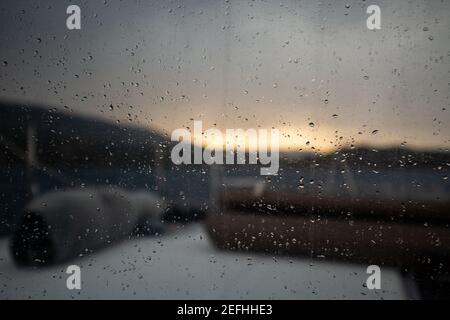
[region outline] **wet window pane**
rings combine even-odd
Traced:
[[[3,0],[0,9],[0,299],[51,298],[248,299],[430,299],[450,297],[449,266],[450,232],[449,137],[450,3],[446,1],[276,1],[123,1],[119,0],[66,2]]]

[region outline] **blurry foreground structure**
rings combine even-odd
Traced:
[[[378,150],[366,148],[354,148],[327,155],[309,155],[299,161],[293,162],[285,160],[277,177],[261,178],[250,168],[240,168],[217,170],[217,179],[213,202],[215,206],[207,218],[208,232],[217,246],[229,250],[252,251],[293,256],[396,267],[407,275],[414,274],[425,297],[450,297],[450,185],[447,179],[450,161],[449,153],[441,151],[423,152],[404,149],[392,149]]]
[[[131,191],[142,190],[151,191],[161,194],[172,209],[171,214],[173,219],[181,219],[192,214],[200,214],[204,211],[208,194],[208,189],[204,174],[196,174],[206,168],[187,170],[172,165],[170,158],[170,141],[157,131],[110,123],[55,110],[36,106],[28,106],[12,103],[0,103],[1,116],[0,121],[0,234],[9,234],[13,230],[21,212],[28,201],[37,196],[52,191],[102,185],[119,187]],[[190,186],[195,185],[195,192]]]

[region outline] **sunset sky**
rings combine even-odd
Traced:
[[[281,145],[283,150],[328,151],[340,146],[367,144],[375,146],[405,145],[414,148],[448,148],[450,144],[450,20],[446,15],[450,10],[450,1],[220,1],[204,0],[170,1],[32,1],[3,0],[0,4],[0,97],[4,99],[44,104],[65,110],[135,125],[160,129],[169,135],[177,127],[192,127],[194,120],[203,120],[205,128],[278,128],[282,134]],[[80,5],[82,15],[82,30],[67,30],[65,9],[71,4]],[[375,3],[381,7],[381,30],[371,31],[366,28],[366,7]]]

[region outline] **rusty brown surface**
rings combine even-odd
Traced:
[[[391,265],[433,265],[434,261],[445,262],[449,261],[450,237],[450,228],[447,219],[450,212],[448,202],[403,202],[395,200],[377,199],[301,197],[283,194],[269,193],[256,197],[249,192],[241,191],[227,191],[222,194],[220,212],[210,212],[207,218],[208,233],[218,247],[233,250],[243,250],[346,261],[351,262],[364,262]]]
[[[440,201],[424,201],[417,199],[401,199],[381,197],[351,197],[346,195],[324,196],[308,194],[292,193],[265,192],[261,195],[256,197],[250,192],[246,190],[226,190],[221,196],[220,201],[224,211],[256,212],[263,214],[270,214],[277,212],[291,216],[303,216],[306,214],[313,214],[325,216],[333,218],[341,217],[348,218],[362,218],[368,220],[415,222],[423,223],[424,222],[446,225],[450,223],[450,201],[446,200]]]

